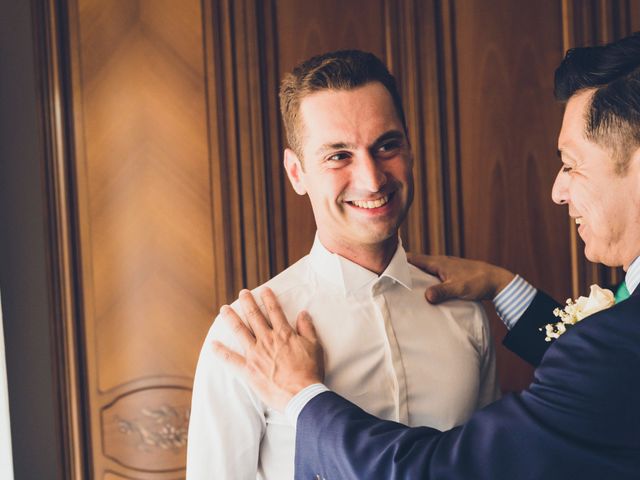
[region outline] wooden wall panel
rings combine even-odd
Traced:
[[[552,0],[540,2],[516,2],[503,0],[494,2],[468,1],[455,3],[456,58],[460,153],[460,177],[462,197],[463,255],[478,258],[502,265],[521,274],[536,285],[561,298],[568,294],[571,283],[568,267],[570,250],[566,209],[553,204],[550,197],[551,187],[559,166],[556,140],[561,122],[562,108],[553,101],[553,72],[563,55],[561,10],[560,3]],[[500,348],[499,357],[503,386],[509,390],[522,388],[528,384],[527,369],[509,353]]]
[[[93,477],[102,478],[108,470],[126,478],[174,478],[183,470],[191,381],[200,346],[214,313],[212,213],[201,8],[198,1],[180,2],[151,0],[112,2],[78,0],[69,12],[72,28],[72,60],[77,192],[84,341]]]

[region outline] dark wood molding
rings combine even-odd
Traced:
[[[462,255],[462,230],[461,226],[458,143],[456,108],[456,84],[453,3],[433,1],[419,2],[413,0],[389,1],[385,2],[387,64],[398,80],[405,107],[405,112],[414,158],[415,193],[413,206],[401,231],[410,250],[433,253]]]
[[[285,267],[286,251],[286,236],[281,213],[284,208],[282,169],[279,162],[281,145],[277,103],[277,56],[275,50],[275,18],[272,1],[243,0],[239,2],[221,0],[203,3],[209,127],[215,238],[224,238],[224,242],[216,242],[214,254],[217,270],[225,273],[216,281],[218,289],[217,299],[222,303],[234,300],[239,289],[256,287]]]
[[[36,68],[39,81],[38,97],[41,113],[44,150],[43,164],[47,218],[46,233],[49,245],[48,256],[50,296],[53,309],[51,313],[51,331],[55,358],[52,366],[58,389],[56,393],[59,414],[58,423],[60,431],[60,456],[65,479],[80,480],[87,478],[87,460],[81,352],[79,338],[77,278],[77,263],[73,221],[73,174],[70,164],[72,129],[69,125],[68,88],[68,73],[64,57],[63,34],[64,13],[59,10],[56,0],[33,0],[32,5],[36,51]]]

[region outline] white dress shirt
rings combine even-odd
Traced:
[[[288,319],[292,322],[303,308],[310,314],[325,352],[326,385],[374,415],[414,426],[426,425],[441,429],[448,429],[465,422],[475,410],[495,400],[499,394],[496,378],[494,353],[487,319],[482,308],[476,303],[457,301],[435,306],[425,301],[424,290],[439,281],[408,263],[403,249],[400,245],[386,270],[379,276],[342,257],[328,252],[316,238],[311,253],[267,283],[277,296]],[[199,360],[194,382],[187,457],[187,476],[189,480],[212,479],[261,479],[284,480],[293,478],[294,462],[295,428],[284,414],[267,408],[243,381],[212,352],[211,342],[216,339],[237,350],[242,350],[232,331],[222,322],[215,321],[205,341]],[[234,303],[234,308],[241,314],[240,306]]]

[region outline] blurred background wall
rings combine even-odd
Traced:
[[[284,145],[277,103],[278,82],[284,72],[311,55],[343,47],[370,50],[385,60],[400,82],[415,156],[416,198],[401,235],[411,251],[462,255],[505,265],[562,300],[594,283],[617,283],[621,273],[587,264],[565,211],[550,202],[550,188],[559,164],[554,152],[563,108],[552,99],[553,71],[569,47],[613,40],[640,28],[640,7],[633,0],[494,0],[68,0],[1,3],[1,57],[0,271],[16,478],[183,479],[191,381],[202,340],[219,305],[233,300],[241,287],[255,287],[309,251],[315,228],[308,201],[295,195],[283,177],[281,154]],[[497,357],[504,391],[526,388],[532,370],[500,347]],[[502,339],[501,327],[494,316],[496,339]]]

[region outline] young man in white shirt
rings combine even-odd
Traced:
[[[401,103],[394,80],[382,62],[372,54],[356,51],[339,51],[315,57],[303,63],[284,79],[279,95],[289,147],[285,152],[284,165],[295,192],[309,196],[318,230],[311,253],[265,284],[274,291],[288,319],[304,309],[311,315],[325,351],[326,385],[376,416],[416,426],[424,425],[445,429],[464,423],[474,411],[498,398],[494,354],[487,319],[479,304],[457,301],[435,306],[424,301],[424,290],[439,281],[409,264],[398,237],[398,229],[413,199],[412,157]],[[241,352],[240,344],[224,323],[215,321],[205,341],[195,376],[189,433],[187,479],[293,479],[295,430],[282,414],[266,407],[244,382],[213,352],[212,343],[218,340]]]

